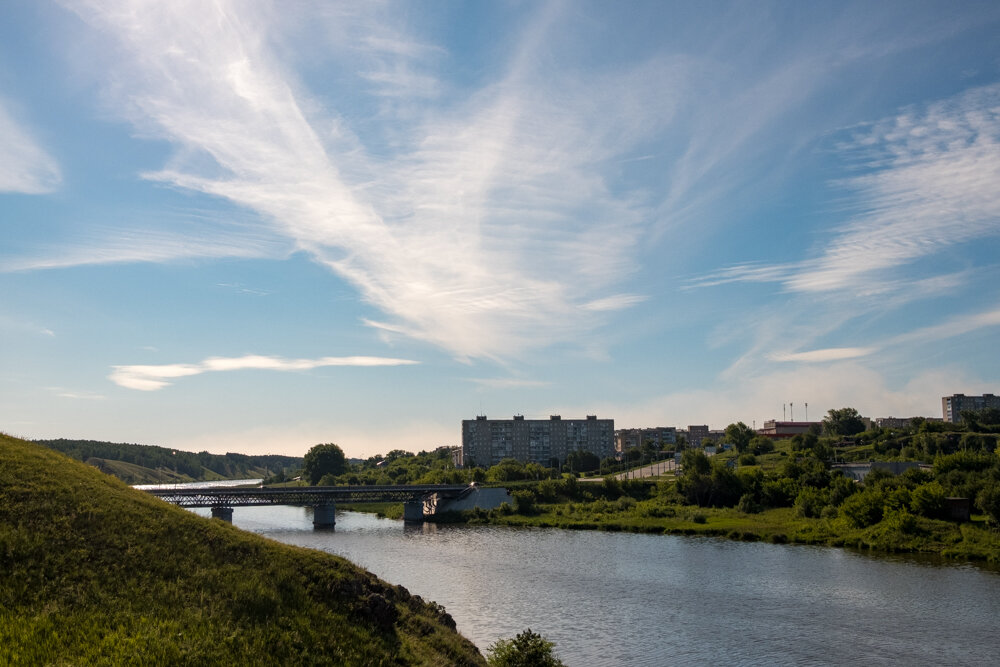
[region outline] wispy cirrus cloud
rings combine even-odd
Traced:
[[[343,366],[352,367],[374,367],[412,365],[420,363],[412,360],[364,356],[334,357],[324,357],[316,359],[287,359],[279,357],[256,355],[247,355],[242,357],[212,357],[198,363],[188,364],[136,365],[125,365],[113,366],[113,372],[107,377],[113,382],[123,387],[143,391],[154,391],[170,385],[175,379],[212,372],[247,370],[295,371],[305,371],[323,367]]]
[[[267,9],[240,3],[177,2],[143,7],[124,1],[80,4],[80,16],[118,44],[112,63],[115,99],[143,133],[172,141],[179,149],[163,169],[145,174],[146,178],[221,197],[258,213],[283,235],[358,288],[363,298],[387,315],[379,328],[428,341],[463,357],[500,357],[557,340],[570,340],[602,323],[610,310],[629,306],[639,298],[613,289],[635,264],[630,258],[641,230],[642,208],[630,195],[615,194],[596,165],[629,153],[669,117],[670,104],[658,84],[671,70],[653,64],[597,75],[569,74],[555,80],[536,68],[533,53],[542,48],[557,9],[545,9],[514,48],[506,73],[446,106],[419,107],[431,82],[412,78],[415,58],[440,57],[441,49],[389,32],[383,26],[352,15],[351,48],[392,66],[349,74],[377,83],[376,97],[387,95],[385,85],[409,100],[408,111],[381,129],[363,136],[337,109],[336,92],[329,107],[312,98],[271,47]]]
[[[506,389],[529,388],[550,386],[551,382],[535,380],[515,378],[473,378],[468,380],[481,387],[496,389]]]
[[[791,353],[772,354],[770,358],[775,361],[786,362],[819,363],[852,359],[866,356],[874,352],[876,348],[864,347],[852,347],[850,348],[830,348]]]
[[[735,282],[778,282],[791,292],[812,293],[848,290],[863,293],[907,292],[932,280],[923,272],[910,276],[904,272],[915,262],[963,244],[1000,235],[1000,145],[1000,84],[971,89],[951,99],[905,109],[895,116],[850,130],[836,148],[866,173],[840,180],[837,185],[850,193],[849,222],[834,230],[815,258],[779,264],[751,263],[728,267],[690,281],[689,286],[706,287]],[[953,283],[958,273],[945,276]]]
[[[56,245],[0,256],[0,273],[8,273],[87,266],[144,262],[162,263],[185,259],[249,258],[278,257],[289,254],[291,249],[287,242],[260,234],[256,234],[250,229],[231,230],[203,228],[192,234],[180,230],[140,229],[95,230],[91,235],[71,243],[63,241]]]
[[[0,192],[11,192],[27,194],[41,194],[51,192],[61,184],[61,171],[56,160],[43,149],[24,126],[12,117],[4,100],[0,98],[0,178]]]

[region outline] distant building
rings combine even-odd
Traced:
[[[568,454],[575,451],[588,451],[603,459],[614,455],[614,420],[588,416],[584,419],[563,419],[558,415],[553,415],[547,420],[527,420],[522,416],[515,416],[511,419],[491,420],[484,416],[462,421],[462,438],[461,459],[464,466],[473,465],[487,467],[494,465],[507,458],[549,466],[555,458],[559,466],[565,462]]]
[[[808,433],[812,426],[822,427],[822,422],[808,422],[768,420],[764,422],[763,427],[756,432],[760,435],[774,439],[790,438],[795,435]]]
[[[897,418],[891,417],[878,417],[873,420],[875,426],[879,428],[909,428],[915,419],[931,422],[939,422],[944,421],[940,418],[923,417]]]
[[[982,410],[988,408],[1000,409],[1000,397],[990,394],[984,394],[980,396],[966,396],[963,394],[956,394],[951,396],[942,397],[942,404],[943,420],[947,422],[957,423],[961,421],[961,412],[965,410],[976,411]]]
[[[661,450],[671,449],[676,445],[677,437],[677,429],[673,427],[655,427],[653,428],[640,428],[622,429],[615,431],[615,448],[617,452],[623,452],[632,448],[639,448],[647,442],[651,442]]]
[[[708,425],[689,425],[687,431],[687,443],[689,447],[694,448],[700,447],[702,440],[710,437],[710,430]]]

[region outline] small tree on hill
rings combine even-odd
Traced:
[[[839,409],[830,409],[827,416],[823,420],[824,430],[831,435],[848,436],[857,434],[865,431],[865,424],[857,409],[846,407]]]
[[[348,467],[345,455],[339,446],[332,443],[315,445],[306,454],[304,458],[304,475],[311,485],[316,485],[324,475],[338,476],[347,471]]]
[[[724,439],[728,442],[733,444],[739,453],[745,452],[751,440],[757,434],[743,422],[737,422],[727,426],[724,432]]]
[[[553,652],[554,644],[543,637],[539,634],[527,629],[512,639],[501,639],[488,647],[487,652],[487,662],[492,667],[565,667],[563,662],[554,656]]]

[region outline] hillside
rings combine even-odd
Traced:
[[[341,558],[329,554],[280,544],[164,503],[96,470],[41,446],[0,434],[0,664],[340,664],[344,665],[485,664],[476,647],[455,632],[453,622],[443,609],[386,583]]]
[[[302,457],[274,455],[249,455],[236,453],[212,454],[205,452],[194,453],[157,446],[87,440],[56,439],[33,441],[96,467],[130,484],[187,482],[226,479],[266,478],[281,472],[288,473],[300,469],[303,463]]]

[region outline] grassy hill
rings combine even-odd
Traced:
[[[220,521],[202,518],[128,487],[123,482],[41,446],[0,434],[0,664],[203,664],[484,665],[477,648],[454,631],[454,623],[441,607],[384,582],[341,558],[321,552],[284,545],[242,531]]]
[[[131,484],[188,482],[227,479],[266,478],[281,472],[288,473],[300,469],[303,464],[303,458],[278,455],[249,455],[236,453],[212,454],[204,451],[196,453],[157,446],[87,440],[57,439],[33,441],[75,459],[93,465]]]

